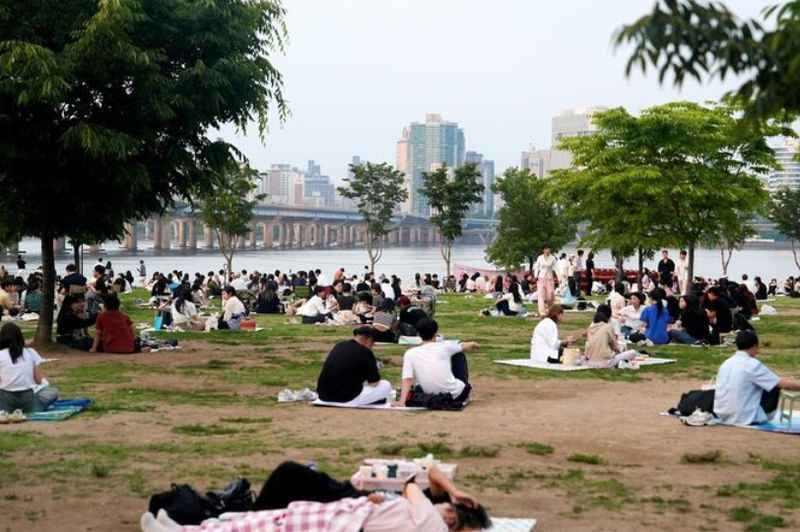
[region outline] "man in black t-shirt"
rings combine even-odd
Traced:
[[[71,287],[74,286],[82,292],[85,288],[87,283],[86,277],[77,272],[77,267],[73,264],[68,264],[66,267],[66,275],[61,280],[61,285],[67,294],[71,293]]]
[[[324,363],[318,380],[317,391],[321,400],[328,402],[343,403],[349,406],[363,406],[390,400],[392,388],[389,382],[380,378],[376,360],[371,349],[374,344],[375,330],[369,326],[362,326],[353,331],[354,339],[337,343],[329,353]]]
[[[401,296],[398,301],[398,306],[400,310],[399,318],[401,334],[405,336],[417,336],[417,324],[420,320],[428,318],[428,316],[426,312],[420,309],[411,305],[410,299],[406,296]]]

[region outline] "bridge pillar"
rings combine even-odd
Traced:
[[[137,242],[136,227],[135,223],[126,223],[124,225],[125,235],[122,242],[122,248],[128,251],[137,251]],[[63,241],[61,247],[63,250]]]
[[[176,219],[173,223],[176,245],[177,248],[186,248],[185,227],[185,219]]]
[[[192,250],[197,250],[197,245],[196,224],[195,220],[192,218],[187,221],[188,239],[187,247]]]
[[[162,222],[160,218],[153,219],[153,250],[161,250],[163,242],[163,235],[162,237],[163,229]]]
[[[274,227],[272,223],[266,223],[262,225],[262,237],[263,247],[266,249],[272,249],[273,245]]]
[[[152,234],[151,225],[152,220],[149,219],[144,221],[144,240],[148,240],[152,238]]]
[[[329,243],[330,235],[330,229],[331,229],[329,224],[325,224],[323,227],[322,232],[322,242],[321,242],[324,247],[328,247]]]

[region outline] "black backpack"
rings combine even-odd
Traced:
[[[689,416],[698,408],[702,411],[713,414],[715,393],[715,390],[693,390],[683,394],[680,399],[677,408],[670,409],[670,414],[677,414],[683,416]]]

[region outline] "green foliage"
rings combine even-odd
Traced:
[[[255,182],[258,172],[245,165],[229,163],[217,175],[217,179],[213,185],[202,190],[197,197],[200,217],[205,224],[215,231],[221,252],[227,261],[228,271],[231,271],[234,253],[239,243],[251,230],[250,223],[253,217],[253,210],[259,201],[263,200],[266,195],[254,193],[257,188]]]
[[[404,186],[404,175],[387,163],[374,164],[368,162],[362,165],[350,165],[351,177],[345,180],[347,185],[338,188],[339,193],[344,197],[354,200],[360,213],[364,219],[366,226],[365,244],[371,264],[371,271],[382,256],[384,238],[391,229],[391,218],[398,205],[407,199],[408,193]]]
[[[773,196],[769,208],[769,217],[776,225],[777,229],[791,240],[795,263],[800,270],[800,258],[796,247],[796,243],[800,238],[800,189],[780,188]]]
[[[602,465],[604,462],[602,458],[596,455],[592,454],[585,454],[577,453],[569,456],[567,460],[571,462],[580,463],[591,465]]]
[[[719,464],[723,459],[723,452],[717,449],[699,453],[685,453],[682,455],[681,462],[685,464]]]
[[[788,121],[800,111],[800,95],[797,90],[798,84],[797,58],[800,53],[800,42],[797,38],[797,29],[800,22],[800,1],[794,0],[765,9],[762,13],[762,20],[741,20],[721,2],[703,3],[692,0],[659,0],[650,13],[621,28],[615,37],[617,45],[630,44],[634,47],[625,69],[628,74],[638,66],[644,73],[649,65],[658,70],[661,83],[670,73],[678,87],[689,77],[702,82],[705,76],[723,80],[729,75],[743,77],[742,85],[731,95],[743,105],[748,116],[760,119],[778,117]]]
[[[29,2],[0,0],[0,107],[3,121],[0,130],[0,175],[5,193],[0,198],[0,228],[21,227],[27,236],[41,237],[45,280],[44,307],[39,325],[39,340],[50,340],[54,277],[52,239],[63,236],[77,237],[85,243],[123,237],[124,223],[161,211],[178,197],[187,196],[213,180],[212,171],[233,159],[233,147],[208,137],[207,130],[231,122],[241,129],[254,120],[263,136],[271,109],[276,105],[281,119],[288,113],[282,92],[282,78],[271,62],[272,51],[281,51],[285,37],[284,10],[279,0],[197,2],[193,0],[79,1],[44,0]]]
[[[556,171],[550,187],[554,195],[567,204],[575,216],[588,222],[587,235],[583,238],[595,247],[609,247],[624,255],[639,248],[652,249],[659,246],[672,245],[689,248],[689,276],[693,275],[693,252],[697,244],[722,241],[766,206],[767,195],[758,177],[776,168],[774,153],[765,142],[764,133],[775,134],[780,130],[774,127],[752,128],[735,116],[737,109],[728,105],[708,107],[689,102],[675,102],[646,109],[636,118],[620,107],[594,116],[598,134],[564,139],[559,147],[573,153],[574,167]],[[622,206],[622,212],[609,206]]]
[[[471,205],[481,200],[484,187],[480,181],[481,173],[477,165],[470,163],[455,169],[450,177],[451,172],[445,164],[432,172],[423,172],[423,183],[420,191],[427,199],[431,211],[430,222],[438,228],[443,238],[441,252],[446,264],[446,276],[450,275],[453,242],[457,237],[461,236],[463,228],[463,221]]]
[[[527,170],[511,168],[505,171],[503,176],[495,182],[494,191],[500,194],[504,204],[498,213],[500,223],[495,241],[485,250],[490,261],[508,268],[516,268],[523,262],[533,263],[539,252],[547,244],[557,251],[576,236],[576,227],[564,214],[562,208],[545,194],[546,185],[544,181],[538,179]]]

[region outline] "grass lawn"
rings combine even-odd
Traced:
[[[363,457],[434,455],[460,464],[459,481],[499,515],[537,517],[546,529],[599,530],[641,529],[764,530],[800,527],[800,438],[724,428],[689,429],[656,414],[677,402],[679,395],[713,376],[730,349],[674,347],[647,348],[652,355],[679,359],[677,364],[626,371],[551,372],[496,365],[492,360],[527,357],[534,319],[479,317],[486,300],[448,294],[436,309],[440,328],[447,337],[478,341],[483,347],[470,357],[470,373],[476,389],[475,402],[463,412],[385,413],[318,409],[303,405],[279,405],[274,398],[282,388],[314,388],[321,362],[333,342],[349,337],[349,329],[288,324],[285,316],[257,316],[260,332],[159,333],[180,340],[182,350],[130,356],[96,355],[58,350],[41,353],[57,360],[44,366],[48,378],[65,397],[88,396],[96,401],[90,410],[65,422],[0,426],[0,530],[134,530],[150,494],[167,489],[170,482],[189,483],[201,490],[224,485],[238,475],[248,476],[257,490],[271,468],[284,459],[312,461],[336,477],[349,477]],[[800,376],[800,300],[781,298],[772,303],[780,313],[754,323],[762,340],[765,362],[779,374]],[[382,374],[398,386],[404,346],[377,346],[375,352],[384,365]],[[123,298],[124,309],[136,323],[152,322],[153,312],[133,305],[143,291]],[[561,334],[585,329],[592,313],[569,313]]]

